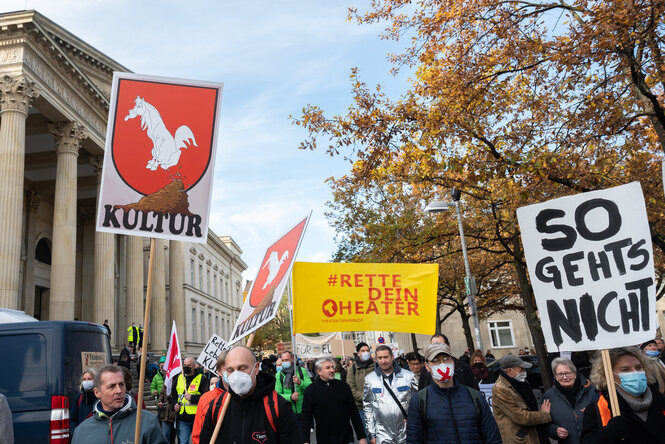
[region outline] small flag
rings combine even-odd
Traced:
[[[165,374],[164,384],[166,385],[166,392],[168,396],[170,394],[172,386],[172,382],[178,374],[182,372],[181,356],[180,351],[177,334],[175,320],[173,324],[164,368]]]

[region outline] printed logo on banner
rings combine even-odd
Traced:
[[[654,263],[650,232],[641,186],[637,181],[623,186],[556,199],[547,202],[519,208],[517,212],[528,268],[538,307],[548,350],[580,351],[632,345],[654,338],[656,328]]]
[[[244,303],[229,343],[232,344],[261,327],[275,317],[287,281],[287,277],[290,272],[309,219],[309,215],[268,248],[248,295]]]
[[[207,239],[208,215],[215,149],[217,122],[221,99],[221,84],[144,76],[122,73],[114,73],[110,112],[97,224],[98,231],[173,239],[204,243]]]

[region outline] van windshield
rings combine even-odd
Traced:
[[[92,332],[89,330],[71,330],[68,336],[68,340],[69,356],[71,356],[71,361],[70,370],[67,371],[66,389],[68,393],[75,393],[79,391],[83,371],[89,368],[93,368],[97,370],[106,365],[110,365],[110,351],[108,338],[103,332]]]

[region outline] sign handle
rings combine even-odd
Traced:
[[[621,415],[619,407],[617,395],[613,375],[611,362],[608,349],[602,349],[601,352],[607,386],[610,399],[610,405],[613,417],[619,416]]]
[[[221,428],[222,423],[230,402],[230,394],[225,396],[225,400],[223,405],[222,410],[218,418],[212,435],[210,441],[211,444],[215,443]],[[255,336],[255,332],[252,332],[250,335],[246,345],[247,347],[251,347]]]
[[[144,331],[140,365],[139,386],[138,391],[137,410],[134,443],[140,443],[140,431],[142,412],[144,385],[146,366],[147,347],[149,335],[151,298],[154,264],[154,255],[156,239],[151,237],[150,246],[148,273],[144,319]]]

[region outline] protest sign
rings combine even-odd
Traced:
[[[479,390],[485,397],[492,412],[493,412],[492,403],[492,391],[494,386],[493,382],[492,384],[484,384],[480,383],[479,386]]]
[[[377,264],[355,263],[313,263],[297,262],[294,267],[293,278],[294,332],[303,333],[342,331],[369,331],[373,330],[430,334],[434,333],[438,280],[438,264]]]
[[[231,345],[266,324],[275,317],[296,256],[307,226],[309,215],[267,249],[259,270],[245,301],[229,341]]]
[[[545,340],[549,350],[581,351],[633,345],[655,337],[656,329],[654,264],[650,232],[642,190],[638,181],[618,187],[574,195],[520,208],[517,212],[527,264],[538,307]]]
[[[217,374],[216,367],[217,363],[217,359],[223,350],[231,348],[220,336],[213,334],[205,346],[200,353],[196,361],[211,372]]]
[[[116,72],[113,77],[101,187],[97,215],[97,231],[203,243],[207,242],[208,220],[222,92],[222,83],[175,79]]]

